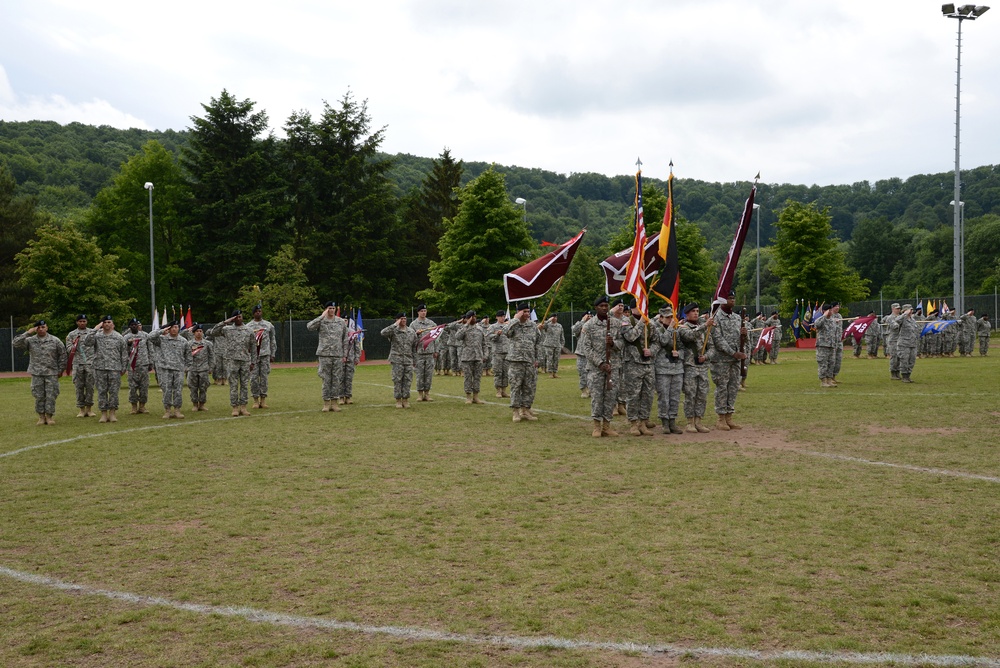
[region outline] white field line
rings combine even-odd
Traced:
[[[864,665],[878,664],[952,666],[966,666],[1000,668],[1000,659],[960,655],[903,654],[898,653],[822,652],[799,650],[771,651],[718,647],[688,647],[672,644],[645,644],[628,642],[595,641],[550,637],[532,637],[505,635],[456,634],[413,627],[367,625],[318,617],[299,616],[246,607],[218,606],[179,602],[164,598],[97,588],[24,572],[0,566],[0,575],[24,583],[72,593],[102,597],[129,604],[150,607],[163,607],[204,616],[213,615],[240,619],[251,622],[307,629],[354,632],[369,635],[384,635],[411,641],[440,641],[476,645],[491,645],[518,649],[555,648],[571,650],[591,650],[630,653],[660,654],[675,657],[708,657],[739,658],[763,661],[791,660]]]

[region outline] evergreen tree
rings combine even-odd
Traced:
[[[781,279],[782,313],[792,313],[795,298],[804,298],[845,302],[861,300],[869,295],[868,282],[847,266],[846,254],[833,234],[830,216],[827,209],[820,210],[815,204],[804,204],[789,201],[779,215],[777,223],[778,233],[774,248],[776,256],[774,271]]]
[[[309,285],[305,270],[307,259],[295,259],[293,246],[287,243],[270,259],[263,287],[256,285],[246,285],[241,288],[238,306],[245,312],[250,312],[256,303],[261,303],[267,312],[276,319],[281,320],[289,316],[312,319],[318,310],[320,305],[315,289]]]
[[[255,103],[249,100],[239,101],[224,89],[219,96],[203,106],[205,118],[193,117],[190,144],[182,152],[182,164],[189,176],[194,198],[191,224],[192,240],[197,251],[190,269],[190,283],[199,287],[206,310],[219,310],[236,298],[239,288],[246,283],[259,282],[264,276],[268,259],[288,238],[281,206],[284,183],[276,171],[276,144],[272,135],[263,136],[269,121],[265,112],[254,112]]]
[[[387,312],[400,306],[395,273],[401,236],[397,212],[398,203],[387,175],[392,161],[380,157],[378,149],[384,137],[385,128],[372,132],[366,102],[357,103],[349,92],[341,100],[338,109],[325,104],[321,117],[315,122],[307,112],[293,114],[284,127],[288,136],[285,155],[290,177],[289,198],[297,250],[309,263],[306,271],[322,298],[342,302],[361,303],[377,312]]]
[[[4,164],[0,161],[0,313],[8,314],[19,320],[25,320],[35,309],[32,290],[19,282],[14,263],[15,255],[25,248],[44,218],[36,209],[36,200],[32,197],[22,197],[18,195],[14,177]]]
[[[119,265],[126,270],[128,284],[123,293],[138,304],[148,303],[150,294],[150,268],[149,193],[144,186],[146,182],[153,182],[153,242],[157,299],[159,303],[191,302],[193,297],[187,272],[189,260],[194,253],[187,224],[187,217],[192,201],[191,190],[184,178],[176,157],[157,141],[151,140],[124,164],[111,185],[98,193],[84,220],[83,231],[94,236],[103,251],[117,255]]]
[[[529,261],[534,246],[520,212],[512,204],[504,183],[504,177],[491,168],[464,187],[459,194],[460,207],[456,216],[445,224],[445,231],[439,242],[441,260],[430,264],[430,276],[433,287],[418,294],[434,310],[457,313],[470,309],[489,311],[504,304],[502,275]]]
[[[120,297],[127,284],[124,269],[118,266],[116,255],[104,255],[94,237],[88,237],[70,224],[60,228],[53,225],[46,225],[39,229],[37,235],[15,259],[21,283],[34,291],[39,304],[45,304],[45,311],[33,315],[31,319],[44,318],[49,322],[50,328],[57,336],[73,327],[75,313],[111,314],[120,324],[133,315],[133,300]]]
[[[909,240],[909,235],[903,230],[898,230],[883,216],[871,218],[863,218],[854,228],[847,256],[848,263],[863,277],[870,281],[872,293],[879,291],[888,280],[894,268],[904,258]]]

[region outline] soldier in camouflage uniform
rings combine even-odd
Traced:
[[[959,351],[962,357],[972,356],[975,347],[977,328],[977,322],[974,309],[970,309],[968,312],[959,317],[959,327],[961,328],[958,334],[959,344]]]
[[[987,356],[990,344],[991,330],[991,322],[987,313],[983,313],[981,318],[977,319],[977,333],[979,344],[979,352],[981,356]]]
[[[959,326],[949,326],[941,330],[941,355],[948,357],[952,357],[957,349]],[[942,315],[942,319],[949,321],[954,321],[955,317],[953,312],[950,311]]]
[[[149,376],[152,366],[150,345],[148,341],[148,334],[142,330],[142,324],[135,318],[131,318],[128,324],[128,330],[124,335],[125,341],[128,348],[129,362],[127,374],[129,390],[130,414],[137,414],[148,413],[146,406],[148,399]]]
[[[262,318],[262,304],[256,304],[253,309],[252,319],[247,325],[254,337],[254,349],[250,371],[250,393],[254,400],[256,408],[264,409],[268,407],[266,400],[269,388],[268,384],[271,364],[274,360],[277,349],[275,329],[272,323]]]
[[[12,344],[14,348],[26,350],[29,355],[28,372],[31,376],[31,393],[35,400],[35,410],[39,417],[36,425],[55,425],[54,415],[59,389],[59,378],[66,368],[67,362],[67,348],[57,337],[48,334],[48,326],[44,320],[39,320],[28,330],[13,339]]]
[[[497,398],[510,398],[506,390],[509,385],[509,375],[507,359],[509,348],[509,342],[504,333],[506,322],[506,313],[502,310],[496,312],[496,322],[488,328],[486,337],[492,347],[492,361],[494,384]]]
[[[453,334],[447,338],[447,342],[449,357],[450,371],[451,375],[457,376],[462,374],[461,360],[460,355],[460,344],[455,339]]]
[[[100,422],[117,422],[116,414],[119,404],[119,396],[121,385],[121,376],[125,374],[128,366],[127,346],[124,337],[115,330],[113,319],[109,314],[101,317],[100,326],[91,331],[84,343],[93,350],[92,365],[94,370],[99,410],[101,414]]]
[[[396,408],[409,408],[409,398],[413,375],[413,367],[417,344],[417,337],[414,331],[407,327],[407,318],[405,312],[398,312],[395,322],[381,330],[381,335],[390,340],[390,351],[388,359],[390,365],[396,403]]]
[[[891,313],[883,318],[883,325],[885,328],[885,348],[886,354],[889,359],[890,378],[896,380],[900,379],[899,370],[899,360],[895,353],[895,333],[892,327],[892,323],[901,315],[900,303],[893,303],[891,306]]]
[[[916,360],[916,353],[922,327],[913,316],[913,309],[911,305],[907,304],[902,307],[902,313],[900,317],[894,320],[891,326],[894,332],[895,338],[896,353],[899,357],[899,371],[902,382],[907,383],[913,382],[910,377]]]
[[[771,364],[778,364],[778,358],[782,336],[782,325],[778,311],[773,311],[770,316],[765,322],[765,327],[774,327],[774,337],[771,349],[767,354]]]
[[[349,339],[347,349],[346,360],[343,365],[341,398],[335,401],[344,405],[353,404],[353,381],[357,365],[360,363],[362,351],[360,332],[349,332]]]
[[[416,387],[420,401],[432,401],[429,395],[431,389],[433,376],[435,372],[435,363],[439,359],[438,348],[439,339],[432,340],[426,347],[419,343],[421,337],[426,331],[436,327],[436,322],[427,318],[427,306],[421,303],[417,308],[417,318],[409,325],[416,335],[417,339],[415,371]]]
[[[66,345],[73,382],[76,392],[76,403],[79,410],[77,417],[89,417],[97,415],[92,410],[94,401],[95,381],[91,361],[94,352],[83,343],[91,330],[87,327],[88,319],[85,314],[79,314],[76,320],[77,329],[70,332],[66,337]]]
[[[562,350],[565,345],[565,339],[564,328],[558,321],[557,316],[553,316],[540,326],[540,332],[542,332],[542,346],[546,370],[554,378],[558,378],[557,373],[559,364],[559,360]]]
[[[877,316],[868,327],[864,335],[864,340],[867,347],[867,356],[871,359],[877,359],[879,346],[882,340],[882,331]],[[874,310],[869,313],[870,316],[875,315]]]
[[[707,358],[705,354],[708,329],[716,323],[710,316],[702,322],[700,318],[700,311],[697,303],[689,303],[684,310],[684,321],[677,330],[679,344],[684,347],[684,377],[682,389],[685,397],[684,412],[688,423],[685,429],[688,433],[707,433],[711,430],[701,422],[706,410],[709,385]]]
[[[659,310],[657,320],[654,327],[654,334],[658,343],[658,350],[654,359],[655,381],[658,398],[658,416],[661,422],[663,433],[682,434],[683,430],[677,425],[677,420],[684,377],[685,348],[676,335],[677,331],[672,308],[668,305]]]
[[[843,348],[843,318],[839,315],[840,307],[839,301],[831,304],[823,304],[823,314],[816,319],[814,324],[817,335],[817,342],[816,351],[819,377],[821,381],[821,387],[837,387],[836,377],[841,367]]]
[[[631,310],[622,327],[622,336],[626,343],[623,349],[624,381],[619,393],[625,395],[627,415],[630,427],[630,434],[634,436],[653,435],[648,425],[652,407],[655,379],[654,360],[660,348],[659,339],[655,334],[651,323],[642,313],[634,301],[630,304]]]
[[[256,352],[256,342],[254,332],[244,324],[241,311],[237,309],[231,317],[215,325],[210,332],[223,351],[227,364],[227,376],[230,387],[230,401],[233,409],[232,417],[249,416],[247,409],[249,379],[254,367],[254,359]]]
[[[451,375],[451,364],[449,356],[449,348],[448,341],[450,338],[450,333],[443,331],[433,343],[438,349],[438,354],[435,365],[436,372],[440,375]]]
[[[206,332],[206,338],[213,343],[213,359],[211,371],[213,384],[226,385],[226,366],[224,346],[216,346],[217,343],[210,332]]]
[[[591,319],[593,314],[588,310],[578,322],[572,326],[572,334],[575,339],[575,352],[581,398],[589,398],[588,373],[588,363],[583,350],[583,346],[582,333],[584,325]]]
[[[488,376],[492,375],[492,340],[487,336],[490,326],[489,317],[488,315],[481,318],[478,325],[482,330],[484,337],[484,348],[483,375]]]
[[[741,349],[741,340],[750,338],[743,325],[743,320],[740,314],[734,311],[734,295],[731,291],[725,302],[718,303],[719,308],[714,316],[715,326],[711,329],[709,356],[712,380],[715,385],[715,409],[719,419],[715,428],[724,431],[743,428],[732,421],[741,378],[741,362],[748,357]]]
[[[322,381],[322,396],[324,404],[322,412],[340,412],[337,401],[342,395],[343,382],[342,376],[347,357],[349,335],[347,322],[337,315],[334,302],[330,301],[325,304],[324,312],[306,324],[307,330],[320,332],[316,353],[318,360],[318,375]]]
[[[512,417],[513,422],[532,421],[538,419],[531,410],[536,391],[538,362],[535,355],[535,349],[539,334],[537,327],[530,319],[530,309],[527,303],[518,303],[516,315],[509,322],[504,324],[503,334],[508,341],[507,363],[510,386]]]
[[[485,355],[485,334],[479,325],[475,311],[471,310],[464,315],[462,320],[451,323],[445,328],[453,331],[451,340],[460,344],[460,357],[463,370],[466,404],[481,404],[486,403],[479,399],[483,364],[483,359]]]
[[[164,327],[149,334],[149,341],[160,353],[157,370],[158,378],[163,393],[164,419],[185,417],[181,412],[184,373],[191,365],[191,343],[179,333],[179,324],[176,320],[169,323]]]
[[[620,370],[625,342],[622,333],[622,320],[610,312],[608,296],[600,296],[594,303],[595,317],[589,320],[583,327],[582,334],[585,355],[588,361],[588,379],[590,392],[593,426],[592,437],[619,436],[612,426],[612,422],[618,403],[618,394],[620,387]]]
[[[766,348],[765,350],[763,347],[752,353],[749,362],[752,364],[765,364],[768,360]],[[750,329],[759,331],[766,327],[765,323],[766,321],[762,312],[757,312],[750,323]]]
[[[624,379],[624,346],[618,353],[619,358],[618,362],[616,377],[613,382],[615,383],[617,399],[616,408],[616,414],[623,416],[627,416],[627,408],[624,394],[620,392]],[[626,319],[624,301],[621,297],[612,302],[609,314],[614,317],[620,320],[622,328],[626,325]]]
[[[210,373],[214,359],[214,344],[204,336],[204,330],[201,324],[195,323],[191,329],[186,329],[183,333],[189,342],[191,358],[188,373],[188,383],[191,401],[195,411],[206,411],[205,404],[207,400],[207,388],[211,384]]]

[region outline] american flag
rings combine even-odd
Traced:
[[[627,292],[635,297],[638,308],[643,315],[648,315],[648,301],[643,262],[646,238],[643,214],[641,174],[641,161],[637,160],[637,164],[640,168],[636,175],[636,196],[635,233],[632,254],[626,269],[623,287]]]

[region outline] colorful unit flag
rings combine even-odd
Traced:
[[[792,329],[794,338],[797,339],[801,338],[800,308],[798,300],[796,300],[795,306],[792,317]]]
[[[644,267],[643,256],[647,241],[645,230],[642,199],[641,167],[636,175],[635,224],[635,233],[631,256],[625,270],[625,276],[622,286],[624,291],[635,297],[638,310],[644,315],[648,315],[648,297]]]
[[[847,340],[848,336],[853,336],[856,342],[860,342],[872,322],[876,319],[876,315],[869,315],[855,320],[845,329],[842,336],[842,340]]]
[[[673,193],[672,189],[673,175],[671,162],[671,170],[667,184],[667,203],[663,221],[660,232],[657,255],[665,263],[658,279],[651,284],[650,289],[672,306],[676,320],[679,307],[679,291],[680,283],[679,266],[677,250],[676,231],[672,218],[673,202]]]
[[[547,293],[566,273],[586,231],[584,228],[574,237],[561,245],[555,250],[503,276],[504,288],[507,302],[536,299]]]
[[[438,325],[425,331],[422,335],[420,341],[423,349],[426,350],[429,345],[438,338],[440,337],[444,329],[448,325],[447,324]]]
[[[950,326],[957,324],[958,320],[936,320],[926,324],[921,332],[921,337],[925,336],[925,335],[938,333]]]
[[[756,192],[756,180],[745,203],[743,214],[739,222],[733,241],[723,264],[723,268],[713,297],[713,301],[720,298],[726,299],[732,289],[735,272],[746,237],[749,229],[753,211],[753,205]]]
[[[758,352],[763,347],[768,353],[772,350],[777,328],[774,326],[768,326],[763,329],[760,334],[759,339],[753,351],[754,352]]]

